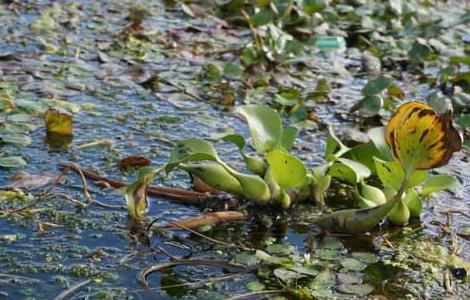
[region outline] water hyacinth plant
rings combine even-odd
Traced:
[[[429,106],[420,102],[409,102],[398,108],[386,127],[373,128],[368,133],[370,141],[351,148],[342,143],[331,128],[326,142],[325,163],[308,171],[303,162],[289,152],[296,138],[297,130],[292,127],[284,127],[278,114],[268,106],[250,105],[240,107],[236,110],[247,122],[255,154],[245,154],[246,142],[242,135],[236,134],[227,135],[221,140],[235,144],[250,174],[238,171],[220,158],[214,146],[206,140],[195,138],[178,141],[173,150],[168,163],[156,170],[143,172],[139,179],[127,188],[126,197],[131,217],[140,218],[145,213],[145,188],[154,176],[162,171],[167,174],[176,168],[184,170],[197,178],[214,190],[228,193],[248,200],[257,205],[270,205],[286,209],[299,202],[308,199],[315,199],[317,204],[324,205],[324,197],[333,179],[351,184],[356,193],[359,209],[340,210],[316,219],[315,223],[328,230],[344,232],[364,232],[371,229],[387,216],[390,222],[397,225],[406,225],[411,217],[420,217],[423,199],[433,192],[451,187],[456,184],[455,178],[445,175],[428,176],[427,170],[446,164],[454,152],[459,151],[461,146],[460,135],[453,126],[450,113],[439,115]],[[383,185],[375,186],[368,183],[368,178],[377,177]]]

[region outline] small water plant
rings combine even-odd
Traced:
[[[427,170],[447,164],[453,153],[461,149],[461,137],[453,125],[450,111],[440,116],[429,105],[419,102],[409,102],[399,107],[386,126],[371,129],[368,133],[370,140],[350,148],[338,139],[331,128],[326,142],[325,163],[308,170],[302,161],[290,152],[297,134],[297,128],[283,126],[281,118],[271,107],[259,105],[248,105],[237,108],[236,113],[240,114],[247,122],[255,154],[246,154],[247,142],[241,134],[225,135],[222,140],[236,145],[249,173],[240,172],[221,158],[212,144],[204,139],[192,138],[178,141],[171,154],[169,162],[155,170],[148,168],[142,169],[138,179],[126,188],[126,199],[131,218],[141,218],[147,206],[146,189],[155,175],[163,172],[168,174],[176,168],[184,170],[214,190],[228,193],[262,206],[273,206],[286,209],[299,202],[312,198],[319,206],[324,206],[324,197],[333,179],[347,183],[355,193],[358,202],[351,205],[359,208],[340,210],[315,219],[314,223],[328,230],[344,232],[366,232],[386,218],[395,225],[406,225],[411,217],[419,217],[422,211],[423,201],[431,193],[454,186],[457,182],[454,177],[446,175],[429,175]],[[374,178],[380,181],[380,185],[371,184]]]

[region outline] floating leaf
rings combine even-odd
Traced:
[[[459,133],[453,126],[450,111],[443,115],[438,115],[429,105],[419,102],[409,102],[399,107],[397,111],[392,116],[386,128],[386,140],[392,151],[394,158],[399,162],[406,172],[410,174],[417,169],[428,169],[438,167],[447,164],[453,153],[460,150],[461,146],[461,139]]]
[[[365,96],[371,96],[376,95],[380,93],[391,85],[393,81],[392,79],[384,76],[381,76],[377,78],[372,80],[371,80],[366,84],[362,90],[362,94]]]
[[[351,271],[361,271],[367,267],[367,264],[357,259],[348,257],[340,260],[340,264],[345,268]]]
[[[348,294],[352,294],[361,296],[365,296],[371,293],[374,289],[373,285],[367,284],[342,284],[337,287],[337,288],[340,292]]]
[[[274,268],[273,274],[278,278],[287,284],[291,283],[294,280],[301,279],[299,278],[305,277],[305,275],[300,273],[283,268],[276,268],[275,270]]]
[[[266,251],[271,254],[280,255],[286,255],[290,254],[295,253],[295,247],[289,244],[274,244],[267,246]]]
[[[26,165],[26,163],[24,159],[20,156],[12,156],[8,157],[0,157],[0,167],[8,167],[6,168],[18,167]]]
[[[13,176],[10,180],[7,186],[10,188],[20,188],[28,190],[33,190],[38,188],[43,187],[57,180],[59,176],[55,175],[42,173],[32,174],[24,172],[20,172]]]
[[[44,118],[46,126],[47,132],[48,134],[61,135],[65,135],[69,136],[72,135],[73,127],[73,117],[71,114],[65,113],[55,109],[50,109],[46,111]]]
[[[246,284],[246,288],[252,291],[261,291],[265,289],[265,285],[264,284],[257,280],[252,280],[254,281],[251,281]]]
[[[24,134],[14,134],[16,135],[11,134],[8,134],[0,136],[0,138],[4,143],[8,143],[13,144],[18,147],[24,147],[28,145],[32,142],[30,137],[28,135]]]
[[[244,116],[248,123],[249,129],[253,142],[255,148],[258,153],[264,153],[272,150],[280,144],[282,133],[282,125],[280,117],[274,110],[267,106],[255,105],[247,105],[238,108],[236,111]]]
[[[266,159],[270,167],[274,180],[283,188],[292,188],[297,187],[303,184],[306,180],[307,170],[303,163],[297,158],[291,155],[284,150],[280,149],[277,149],[270,152],[266,155]]]

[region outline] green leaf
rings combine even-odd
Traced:
[[[377,174],[383,185],[396,191],[398,191],[405,177],[404,171],[398,162],[390,162],[382,160],[374,156],[374,160],[376,168]]]
[[[209,160],[216,161],[218,160],[218,156],[214,147],[208,142],[202,139],[198,138],[191,138],[184,140],[178,141],[172,151],[170,157],[170,161],[165,168],[167,173],[168,173],[175,167],[179,164],[184,162],[191,161],[200,161]]]
[[[265,285],[259,281],[258,280],[255,280],[248,282],[245,287],[250,290],[253,291],[261,291],[265,289]]]
[[[225,77],[232,78],[234,78],[239,77],[242,71],[241,67],[239,65],[232,63],[226,63],[224,66],[223,72]]]
[[[427,178],[423,185],[421,192],[422,197],[426,197],[435,192],[447,189],[454,187],[459,183],[457,179],[453,176],[445,175],[435,175]]]
[[[378,78],[371,80],[366,84],[362,90],[362,94],[365,96],[371,96],[376,95],[380,93],[384,90],[388,88],[393,82],[394,81],[390,78],[383,76],[378,77]]]
[[[380,154],[373,143],[371,141],[359,144],[355,146],[343,156],[345,157],[363,164],[369,168],[373,174],[376,174],[376,170],[374,161],[373,157],[380,157]]]
[[[306,276],[297,272],[293,271],[283,268],[275,268],[273,272],[274,276],[276,277],[287,284],[291,283],[292,281],[297,280],[303,277],[305,277]]]
[[[209,65],[205,66],[204,73],[205,78],[210,81],[216,82],[220,82],[222,79],[222,72],[220,68],[215,64],[207,64]]]
[[[241,135],[237,134],[231,134],[224,136],[222,139],[225,141],[230,142],[236,145],[240,151],[242,151],[246,145],[245,139]]]
[[[266,155],[266,159],[271,169],[272,175],[277,183],[283,188],[292,188],[297,187],[303,184],[306,180],[307,170],[303,163],[297,158],[291,155],[282,149],[277,149],[272,151]]]
[[[298,130],[296,127],[290,126],[288,126],[283,128],[281,139],[281,144],[284,149],[288,151],[290,151],[294,143],[297,136]]]
[[[351,271],[361,271],[367,267],[367,264],[357,259],[353,258],[348,258],[348,257],[340,260],[340,264],[345,268]]]
[[[290,254],[295,253],[295,248],[293,245],[287,244],[273,244],[268,246],[267,246],[266,250],[269,254],[280,255],[286,255]]]
[[[377,156],[381,159],[389,161],[392,160],[392,155],[389,147],[385,139],[385,126],[380,126],[382,127],[378,127],[370,129],[367,133],[369,137],[379,152],[381,157]]]
[[[263,153],[271,151],[280,144],[282,133],[282,124],[279,115],[271,108],[267,106],[257,105],[248,105],[237,108],[236,111],[244,116],[248,124],[253,143],[255,148],[258,153]]]
[[[274,16],[271,10],[263,9],[256,13],[251,16],[250,19],[251,22],[254,27],[257,27],[265,25],[271,22]]]
[[[325,156],[326,160],[329,161],[333,161],[340,157],[344,154],[350,150],[350,148],[344,145],[336,136],[334,132],[333,126],[329,126],[328,129],[328,135],[326,143]]]
[[[297,104],[301,101],[301,95],[299,91],[295,89],[291,88],[292,89],[285,89],[281,91],[277,94],[275,96],[274,101],[284,106],[293,106]]]
[[[18,147],[23,147],[28,145],[32,142],[30,137],[28,135],[22,134],[5,134],[7,135],[2,135],[0,138],[4,143],[8,143],[13,144]]]
[[[329,169],[328,175],[341,179],[353,184],[357,183],[361,180],[370,176],[371,172],[364,164],[349,159],[343,158],[339,158],[335,164]]]
[[[0,157],[0,167],[10,168],[23,166],[27,164],[26,163],[24,159],[20,156],[11,156],[9,157]]]
[[[409,188],[417,186],[424,182],[428,175],[428,171],[426,170],[415,170],[410,177],[407,187]]]
[[[355,104],[353,106],[350,110],[350,112],[359,111],[360,114],[364,117],[372,117],[380,114],[380,111],[383,106],[384,102],[382,97],[379,95],[372,95],[364,97]]]
[[[370,285],[372,284],[342,284],[338,285],[337,289],[342,293],[357,295],[362,296],[362,297],[367,295],[373,292],[374,290],[374,286]]]

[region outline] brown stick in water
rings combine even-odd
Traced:
[[[179,203],[187,204],[192,205],[201,205],[204,201],[207,196],[208,195],[203,193],[170,187],[166,187],[150,186],[148,190],[148,195],[161,197],[169,199]],[[65,168],[69,168],[74,171],[80,174],[80,172],[87,178],[93,181],[97,182],[101,182],[106,184],[116,189],[128,185],[127,183],[110,179],[99,175],[90,171],[81,168],[75,165],[67,163],[60,163],[59,166]]]

